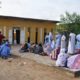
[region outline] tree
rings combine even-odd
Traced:
[[[66,35],[69,35],[70,32],[76,33],[76,34],[80,33],[80,15],[76,13],[71,14],[67,12],[66,11],[65,15],[61,15],[61,20],[60,18],[61,21],[59,26],[58,27],[58,31],[63,32],[61,33],[66,33]],[[59,28],[60,26],[60,30]]]

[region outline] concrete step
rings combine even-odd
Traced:
[[[63,67],[58,67],[54,65],[53,66],[54,68],[60,71],[61,71],[66,75],[70,76],[71,77],[76,77],[74,78],[79,77],[80,77],[80,69],[71,69]]]

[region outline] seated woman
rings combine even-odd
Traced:
[[[43,52],[43,48],[41,43],[40,43],[38,44],[37,44],[34,50],[34,53],[37,54],[41,54]]]
[[[67,67],[67,60],[69,56],[65,51],[67,51],[64,49],[66,48],[62,49],[61,50],[56,61],[56,66],[63,67]]]
[[[54,40],[50,42],[52,43],[48,43],[48,44],[43,46],[43,50],[45,54],[46,53],[49,57],[50,55],[54,49],[55,48],[55,44],[54,41]]]
[[[41,43],[39,43],[39,53],[42,53],[43,52],[43,48]]]
[[[35,43],[32,43],[30,47],[30,52],[34,53],[34,52],[36,45]]]
[[[28,44],[26,42],[25,45],[24,43],[19,51],[20,53],[27,52],[29,51]]]
[[[80,54],[75,54],[77,55],[72,55],[72,56],[68,58],[67,63],[67,67],[71,69],[80,69]]]
[[[5,42],[5,43],[1,45],[0,51],[1,55],[2,58],[7,59],[9,56],[10,58],[10,51],[11,49],[8,42]]]

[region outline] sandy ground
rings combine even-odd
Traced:
[[[10,58],[7,60],[0,59],[0,80],[80,80],[80,78],[75,78],[65,75],[64,72],[56,69],[51,66],[45,65],[29,59],[30,58],[26,58],[18,56],[12,56],[14,57]],[[16,50],[12,52],[14,52],[19,48],[15,48],[12,50]],[[17,52],[14,54],[19,54]]]

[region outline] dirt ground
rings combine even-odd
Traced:
[[[13,57],[6,60],[0,59],[0,80],[80,80],[80,78],[75,78],[68,76],[65,75],[63,71],[57,70],[51,66],[43,65],[45,64],[38,63],[35,61],[31,60],[27,58],[25,58],[18,56],[13,56]]]

